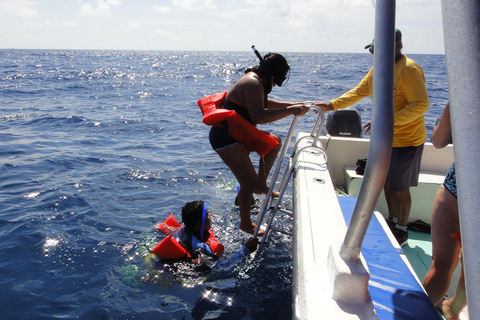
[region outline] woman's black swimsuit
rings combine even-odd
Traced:
[[[216,151],[235,144],[239,142],[232,137],[228,134],[228,125],[226,121],[222,122],[222,127],[218,126],[213,126],[210,131],[209,135],[209,139],[212,147]],[[225,98],[222,108],[230,110],[235,110],[238,114],[244,118],[249,122],[253,124],[249,114],[247,108],[239,105],[232,102]]]

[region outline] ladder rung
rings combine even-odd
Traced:
[[[293,212],[289,210],[283,209],[281,209],[277,210],[288,215],[293,216]]]
[[[292,233],[284,230],[280,228],[278,228],[271,226],[270,229],[274,231],[279,232],[286,235],[291,236],[292,236]]]

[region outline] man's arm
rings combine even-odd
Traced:
[[[356,103],[365,97],[371,95],[370,89],[371,87],[371,82],[373,79],[373,67],[356,87],[343,94],[343,95],[331,101],[330,102],[334,110],[342,109],[352,105]]]

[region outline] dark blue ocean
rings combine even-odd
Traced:
[[[210,146],[208,140],[208,127],[201,122],[201,114],[195,102],[201,97],[228,89],[241,75],[246,67],[258,63],[253,52],[72,51],[0,50],[0,319],[290,319],[292,315],[292,240],[287,236],[273,233],[267,246],[257,259],[246,259],[227,270],[200,271],[181,264],[151,265],[148,252],[164,237],[153,228],[173,211],[180,220],[180,210],[186,201],[201,199],[207,202],[212,213],[215,235],[226,246],[226,257],[234,253],[248,237],[238,230],[238,209],[232,204],[236,194],[236,180]],[[288,101],[329,100],[355,86],[371,67],[373,60],[371,54],[285,53],[293,71],[287,85],[274,88],[271,97]],[[429,134],[448,99],[445,59],[444,55],[408,55],[421,65],[425,73],[430,100],[430,110],[426,117]],[[285,136],[291,122],[290,118],[260,127]],[[364,123],[370,120],[371,101],[368,97],[356,105]],[[312,112],[300,120],[298,129],[310,130],[316,118]],[[279,223],[291,228],[292,222],[289,217],[279,217]],[[287,197],[284,206],[291,207],[291,198]]]

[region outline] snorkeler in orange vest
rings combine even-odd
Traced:
[[[186,203],[182,210],[182,221],[185,227],[181,227],[172,214],[162,223],[155,228],[167,234],[167,237],[158,244],[151,252],[160,258],[171,260],[183,260],[192,262],[201,267],[211,268],[217,266],[224,268],[231,265],[245,256],[255,251],[257,246],[258,238],[251,238],[247,240],[244,246],[229,259],[218,259],[223,255],[224,247],[215,237],[211,228],[211,218],[205,202],[201,201],[194,201]]]
[[[242,77],[226,92],[200,99],[198,103],[204,115],[204,122],[212,126],[209,136],[211,145],[235,176],[240,186],[237,197],[240,213],[240,229],[245,232],[253,234],[257,226],[251,219],[250,213],[253,194],[268,194],[267,178],[280,149],[281,140],[279,136],[275,134],[261,131],[255,128],[256,124],[270,123],[291,115],[302,116],[310,109],[300,102],[294,103],[277,101],[267,97],[275,85],[280,87],[288,77],[290,68],[286,60],[282,55],[275,53],[269,53],[263,57],[259,54],[257,50],[252,46],[255,53],[260,60],[260,64],[247,69]],[[250,151],[256,151],[261,155],[258,173],[256,171],[249,156]],[[232,111],[237,114],[236,118],[242,120],[245,124],[236,125],[232,128],[233,117],[227,117],[219,123],[213,120],[219,120]],[[248,140],[242,140],[244,136],[254,136],[253,141],[260,140],[265,143],[265,147],[258,147],[255,143]],[[207,103],[211,109],[209,114],[206,107]],[[260,230],[259,235],[263,235],[263,230]],[[238,132],[240,137],[235,137]],[[271,140],[277,140],[271,144]],[[259,131],[254,131],[252,127]]]

